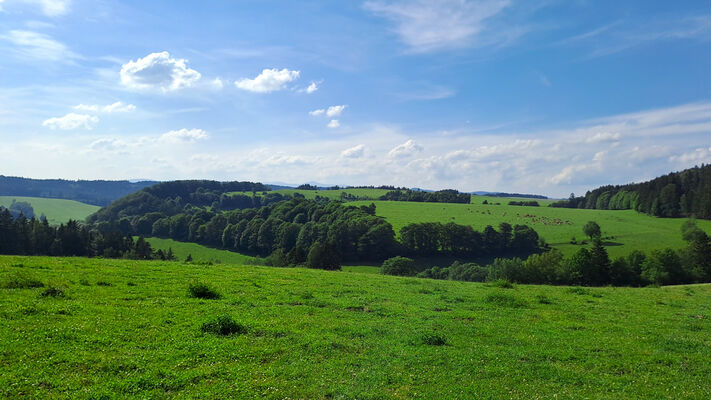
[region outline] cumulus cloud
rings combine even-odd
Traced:
[[[82,111],[91,112],[116,113],[122,113],[134,111],[136,109],[135,105],[131,104],[124,104],[120,101],[104,106],[80,104],[74,107],[74,109]]]
[[[365,153],[365,145],[361,144],[358,145],[350,148],[349,148],[341,152],[341,156],[345,158],[349,158],[354,159],[363,157]]]
[[[19,56],[32,59],[44,61],[50,61],[62,63],[71,63],[80,57],[77,54],[69,50],[67,46],[62,43],[55,40],[49,36],[38,32],[22,30],[12,30],[6,35],[0,36],[0,39],[6,40],[14,45],[13,51]]]
[[[236,87],[248,91],[258,93],[268,93],[285,89],[287,84],[298,79],[300,75],[300,71],[294,71],[286,69],[279,70],[275,69],[264,69],[258,76],[253,79],[242,79],[235,82]]]
[[[131,89],[147,90],[156,89],[166,92],[192,87],[201,77],[201,74],[197,71],[187,67],[187,60],[172,58],[167,51],[156,53],[152,53],[142,58],[123,64],[120,73],[122,84]]]
[[[332,119],[327,125],[328,128],[336,128],[340,127],[340,122],[336,119]]]
[[[311,82],[309,86],[305,89],[305,92],[309,94],[316,92],[319,88],[317,83],[315,82]]]
[[[378,0],[366,2],[364,6],[366,10],[390,20],[395,26],[394,31],[411,52],[422,53],[446,49],[462,47],[475,44],[487,27],[486,21],[500,13],[511,3],[507,0],[482,0],[478,1],[442,0],[389,1]]]
[[[419,153],[423,150],[423,147],[419,145],[411,139],[409,139],[404,143],[396,147],[389,151],[388,156],[391,158],[404,158],[413,156]]]
[[[99,117],[84,114],[69,113],[62,117],[56,117],[45,120],[42,125],[53,130],[57,129],[62,130],[71,130],[79,128],[83,128],[89,130],[93,129],[99,121]]]
[[[163,141],[173,143],[191,143],[209,138],[207,132],[201,129],[190,129],[190,130],[183,128],[184,129],[170,131],[161,135],[160,140]]]
[[[685,164],[685,165],[701,163],[707,163],[711,162],[711,147],[707,148],[696,148],[695,150],[678,155],[672,156],[669,159],[671,162]]]
[[[341,114],[346,107],[346,105],[337,105],[333,106],[330,106],[326,111],[326,115],[329,117],[335,117],[341,115]]]

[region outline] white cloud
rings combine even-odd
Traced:
[[[305,92],[309,94],[316,92],[319,88],[317,83],[315,82],[311,82],[309,86],[305,89]]]
[[[71,51],[63,44],[51,38],[50,36],[32,31],[18,30],[12,30],[6,35],[0,36],[0,38],[8,41],[14,45],[13,51],[19,56],[43,61],[51,61],[63,63],[71,63],[80,56]]]
[[[696,148],[695,150],[678,155],[672,156],[669,159],[671,162],[680,163],[684,165],[707,163],[711,163],[711,147],[707,148]]]
[[[511,3],[507,0],[482,0],[478,1],[450,0],[432,0],[400,1],[396,2],[379,0],[366,2],[364,7],[375,14],[386,18],[395,24],[394,31],[412,52],[419,53],[462,47],[474,44],[478,38],[486,29],[486,20],[500,13]]]
[[[171,58],[167,51],[156,53],[152,53],[142,58],[123,64],[120,73],[121,79],[121,83],[131,89],[147,90],[154,89],[158,89],[164,92],[177,90],[191,87],[201,78],[201,74],[197,71],[187,67],[187,61],[183,59],[179,59]]]
[[[346,107],[346,105],[337,105],[333,106],[330,106],[326,111],[326,115],[329,117],[335,117],[341,115],[341,114]]]
[[[361,144],[358,145],[350,148],[349,148],[341,152],[341,156],[345,158],[350,158],[354,159],[357,158],[361,158],[364,156],[365,152],[365,145]]]
[[[42,125],[51,128],[49,129],[71,130],[79,128],[83,128],[89,130],[93,129],[99,121],[98,117],[85,114],[69,113],[62,117],[56,117],[45,120]]]
[[[340,122],[336,119],[332,119],[327,125],[328,128],[336,128],[340,127]]]
[[[33,7],[38,7],[41,13],[48,17],[59,17],[68,13],[71,4],[71,0],[16,0],[8,3],[22,3],[27,4]],[[3,11],[2,4],[4,0],[0,0],[0,11]]]
[[[308,113],[313,116],[320,116],[325,114],[326,110],[324,109],[319,109],[311,111]]]
[[[275,91],[283,90],[287,84],[299,78],[300,74],[300,71],[293,71],[286,69],[279,70],[275,69],[265,69],[258,76],[253,79],[249,79],[245,78],[235,82],[236,87],[248,91],[258,93],[267,93]]]
[[[590,143],[609,142],[616,141],[620,140],[621,136],[619,133],[603,132],[599,132],[585,139],[585,143]]]
[[[190,130],[183,128],[184,129],[170,131],[161,135],[160,140],[163,141],[173,143],[190,143],[209,138],[207,132],[201,129],[190,129]]]
[[[395,147],[389,151],[388,156],[391,158],[404,158],[413,156],[423,151],[423,147],[414,142],[412,139],[406,141],[406,142]]]
[[[224,86],[224,85],[223,81],[219,78],[215,78],[212,82],[211,80],[211,86],[215,89],[219,90],[223,88]]]
[[[135,105],[131,104],[124,104],[120,101],[105,106],[93,105],[80,104],[73,107],[74,109],[82,111],[90,112],[117,113],[121,113],[134,111],[136,109]]]

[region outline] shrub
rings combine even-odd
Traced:
[[[206,284],[196,281],[190,283],[188,289],[190,297],[205,299],[218,299],[222,296],[217,291]]]
[[[5,280],[0,283],[0,288],[9,289],[22,289],[43,287],[44,285],[40,280],[30,275],[22,273],[17,273],[10,276]]]
[[[396,256],[389,259],[385,260],[381,266],[381,273],[383,274],[401,276],[411,276],[415,275],[416,271],[416,266],[413,260],[409,258],[400,256]]]
[[[447,344],[446,338],[443,336],[439,334],[435,333],[425,333],[421,338],[423,343],[427,345],[438,346],[443,346]]]
[[[247,332],[246,326],[236,322],[230,316],[224,315],[202,324],[201,331],[205,333],[209,333],[222,336],[227,336],[235,334],[243,334]]]

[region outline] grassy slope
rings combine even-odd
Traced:
[[[0,206],[9,207],[13,199],[19,202],[27,202],[31,204],[37,217],[44,213],[47,218],[49,223],[55,225],[66,222],[70,219],[84,221],[90,215],[100,209],[100,207],[86,204],[72,200],[43,198],[15,196],[0,196]]]
[[[0,257],[0,284],[14,274],[25,274],[66,287],[67,298],[40,297],[41,289],[0,289],[0,355],[0,397],[65,398],[395,398],[585,398],[590,399],[709,398],[711,374],[711,286],[705,285],[656,289],[601,288],[573,290],[563,287],[527,286],[504,289],[477,284],[309,270],[217,265],[210,267],[172,263],[52,258]],[[247,334],[225,337],[201,333],[200,325],[218,315],[229,315],[247,327]],[[220,300],[200,300],[187,297],[187,284],[192,279],[201,279],[224,295]],[[425,344],[427,335],[438,335],[446,340],[446,346]]]
[[[656,218],[630,210],[617,211],[565,209],[561,208],[508,206],[508,199],[499,199],[502,205],[483,205],[478,201],[472,204],[456,204],[375,201],[377,215],[385,217],[393,226],[397,232],[406,224],[416,222],[454,222],[459,224],[470,225],[480,230],[487,225],[497,226],[502,222],[513,224],[525,224],[531,226],[552,245],[567,254],[573,254],[581,246],[568,244],[572,236],[576,237],[579,241],[584,238],[582,227],[589,221],[596,221],[601,227],[604,236],[615,236],[609,240],[607,249],[610,255],[614,257],[627,254],[634,249],[648,251],[667,247],[680,248],[685,244],[681,238],[680,228],[685,219]],[[699,220],[698,225],[711,233],[711,221]],[[369,204],[369,201],[349,203],[353,205]]]
[[[208,261],[235,264],[253,263],[256,258],[235,252],[208,247],[195,243],[181,242],[170,239],[152,238],[146,238],[154,251],[161,249],[165,252],[171,247],[174,254],[178,260],[185,260],[190,254],[194,261]]]

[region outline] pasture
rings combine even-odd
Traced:
[[[238,264],[254,264],[258,259],[254,257],[231,251],[208,247],[196,243],[175,241],[175,240],[150,237],[144,239],[149,243],[155,253],[159,249],[166,253],[170,247],[178,261],[184,261],[190,254],[194,262],[204,262]]]
[[[19,202],[27,202],[31,204],[38,219],[44,213],[50,225],[58,225],[62,223],[66,223],[69,219],[83,221],[90,215],[99,210],[102,207],[87,204],[72,200],[33,197],[11,196],[0,196],[0,206],[9,207],[12,203],[13,199]]]
[[[0,354],[0,398],[110,399],[115,398],[391,399],[474,398],[494,399],[571,398],[603,399],[696,398],[711,398],[711,285],[655,288],[578,288],[516,285],[512,290],[492,285],[301,269],[285,269],[221,264],[206,266],[169,262],[0,256]],[[188,288],[199,283],[218,298],[194,298]]]
[[[681,237],[680,229],[685,219],[656,218],[630,210],[593,210],[544,207],[542,202],[540,207],[514,206],[506,205],[510,199],[474,196],[475,202],[471,204],[428,203],[375,201],[377,215],[383,217],[392,224],[396,232],[409,223],[429,222],[454,223],[471,226],[480,231],[487,225],[497,227],[499,223],[506,222],[512,225],[523,224],[531,226],[550,244],[567,255],[574,254],[581,246],[569,243],[574,236],[578,242],[586,238],[581,229],[589,221],[595,221],[600,225],[606,248],[611,257],[626,255],[633,250],[649,251],[668,247],[681,249],[685,244]],[[698,219],[698,226],[711,234],[711,221]],[[354,206],[371,204],[371,200],[349,203]],[[483,199],[488,199],[489,203],[497,202],[501,205],[482,204]]]

